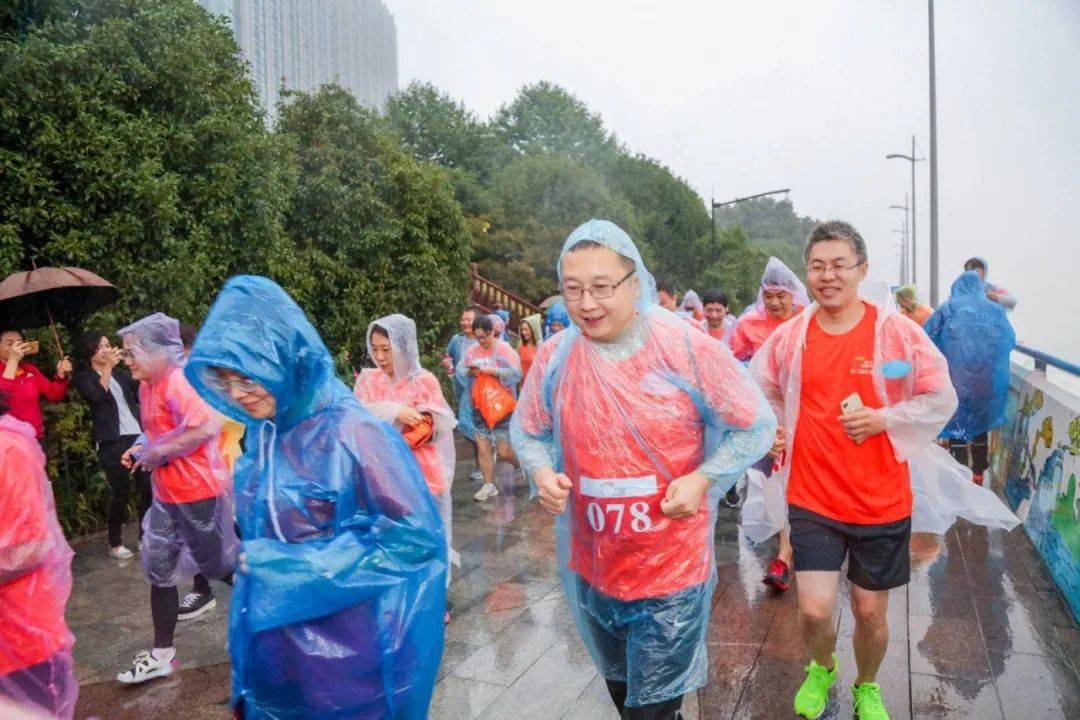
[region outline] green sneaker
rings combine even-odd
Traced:
[[[835,655],[833,655],[834,669],[829,670],[812,660],[806,668],[807,677],[795,696],[794,705],[795,713],[809,720],[815,720],[821,716],[827,704],[829,689],[835,681],[837,674],[837,663]]]
[[[852,687],[854,703],[854,712],[856,720],[889,720],[889,716],[882,702],[879,683],[864,683]]]

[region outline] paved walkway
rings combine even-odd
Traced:
[[[1043,720],[1080,717],[1080,631],[1022,529],[1007,534],[964,525],[951,531],[943,542],[915,542],[916,567],[910,586],[895,591],[890,605],[891,645],[879,680],[893,718],[977,718],[981,720]],[[464,558],[448,593],[454,610],[430,717],[434,719],[617,720],[604,687],[575,631],[558,582],[551,520],[519,489],[481,505],[470,499],[477,486],[462,476],[471,468],[463,465],[455,490],[455,543]],[[76,543],[75,587],[68,614],[77,638],[76,657],[82,689],[77,718],[181,720],[226,720],[229,685],[226,626],[228,589],[216,584],[220,609],[181,625],[176,640],[182,672],[137,688],[122,687],[111,679],[151,638],[147,589],[136,561],[116,562],[107,558],[101,537]],[[719,577],[709,635],[710,665],[708,685],[685,704],[688,720],[789,718],[792,695],[802,678],[803,652],[796,625],[795,593],[771,596],[759,582],[771,548],[751,546],[738,531],[736,512],[722,507],[715,537]],[[849,684],[855,671],[850,645],[852,617],[846,605],[838,613],[840,680],[825,718],[852,718]]]

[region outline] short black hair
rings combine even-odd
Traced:
[[[815,244],[826,241],[841,241],[849,245],[859,264],[866,263],[868,259],[866,244],[862,236],[850,223],[840,220],[828,220],[817,225],[810,233],[804,245],[804,262],[808,264],[811,249]]]
[[[490,315],[486,314],[479,314],[474,319],[472,325],[472,331],[482,330],[489,334],[493,332],[494,326]]]
[[[102,338],[108,337],[105,333],[94,330],[89,330],[80,335],[75,344],[75,354],[74,359],[77,366],[81,368],[85,368],[90,366],[92,357],[96,354],[98,346]]]
[[[592,249],[611,249],[596,240],[584,239],[577,242],[567,250],[567,254],[583,250]],[[634,260],[621,254],[616,252],[619,259],[620,263],[628,272],[636,268],[636,264]]]
[[[472,312],[476,316],[486,315],[487,311],[482,307],[478,305],[474,304],[469,304],[462,312]]]
[[[710,304],[717,303],[727,308],[729,307],[729,299],[725,291],[719,288],[711,288],[705,292],[702,298],[702,305],[704,306]]]
[[[986,271],[986,265],[985,261],[978,257],[973,257],[964,262],[964,270],[969,271],[979,269]]]
[[[657,292],[664,291],[669,295],[674,297],[676,294],[673,284],[666,280],[657,280],[656,285]]]
[[[179,332],[180,338],[185,350],[190,350],[197,336],[198,330],[195,326],[189,324],[181,323],[179,325]]]

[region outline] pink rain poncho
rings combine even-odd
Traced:
[[[717,501],[751,464],[767,453],[775,432],[775,419],[756,385],[728,349],[657,304],[655,284],[628,235],[610,222],[593,220],[575,230],[566,241],[561,258],[580,241],[594,241],[635,262],[639,288],[636,318],[619,339],[604,344],[588,339],[575,324],[544,342],[526,382],[510,428],[514,447],[530,476],[545,466],[566,474],[573,484],[567,508],[557,519],[558,560],[569,604],[596,665],[607,680],[628,683],[627,706],[638,706],[667,701],[704,685],[706,674],[705,634],[716,576],[712,537]],[[667,518],[659,508],[670,482],[698,470],[714,483],[695,516],[676,520]]]
[[[45,458],[35,438],[35,428],[9,415],[0,416],[0,697],[6,697],[25,707],[45,710],[49,717],[72,718],[79,689],[73,671],[72,651],[74,639],[64,620],[65,607],[72,588],[71,562],[73,555],[58,522],[51,485],[44,469]]]
[[[1010,529],[1020,522],[992,491],[973,484],[971,470],[962,466],[934,441],[957,408],[957,396],[951,384],[946,360],[918,325],[899,313],[885,283],[863,282],[861,296],[877,308],[876,336],[873,379],[882,402],[887,434],[899,462],[908,462],[913,495],[912,532],[945,533],[959,516],[980,525]],[[786,446],[768,479],[755,470],[748,473],[748,490],[742,513],[742,527],[752,541],[761,542],[787,525],[786,490],[801,394],[802,351],[809,323],[818,308],[816,302],[797,318],[772,334],[750,363],[751,372],[770,401],[786,433]]]
[[[144,518],[141,557],[148,582],[159,587],[171,587],[199,572],[209,578],[223,578],[232,572],[238,543],[233,526],[231,478],[220,452],[220,418],[201,398],[183,375],[183,350],[177,321],[159,312],[118,331],[130,353],[149,371],[150,379],[141,382],[139,392],[143,436],[135,443],[142,446],[135,457],[151,473],[153,501]]]
[[[785,321],[776,319],[766,311],[764,300],[764,292],[789,292],[793,299],[794,315],[809,305],[810,301],[804,285],[795,273],[776,257],[770,257],[763,275],[759,291],[754,305],[747,309],[739,318],[729,337],[729,343],[734,356],[741,361],[749,361],[770,335],[776,329]]]
[[[374,357],[371,342],[373,328],[378,325],[387,332],[391,343],[394,372],[393,378],[378,368],[364,368],[354,384],[354,394],[363,406],[377,418],[392,425],[399,431],[403,429],[396,416],[405,405],[432,417],[434,432],[431,440],[411,450],[439,507],[446,530],[448,550],[451,536],[451,494],[456,458],[453,430],[457,423],[454,413],[444,398],[440,383],[434,375],[423,368],[420,363],[415,322],[400,313],[380,318],[367,327],[367,348],[369,356]],[[452,562],[457,564],[457,555],[451,550],[449,554]]]

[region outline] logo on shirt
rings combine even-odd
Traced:
[[[874,364],[873,360],[867,359],[861,356],[856,356],[853,361],[850,370],[850,374],[855,375],[872,375],[874,368]]]

